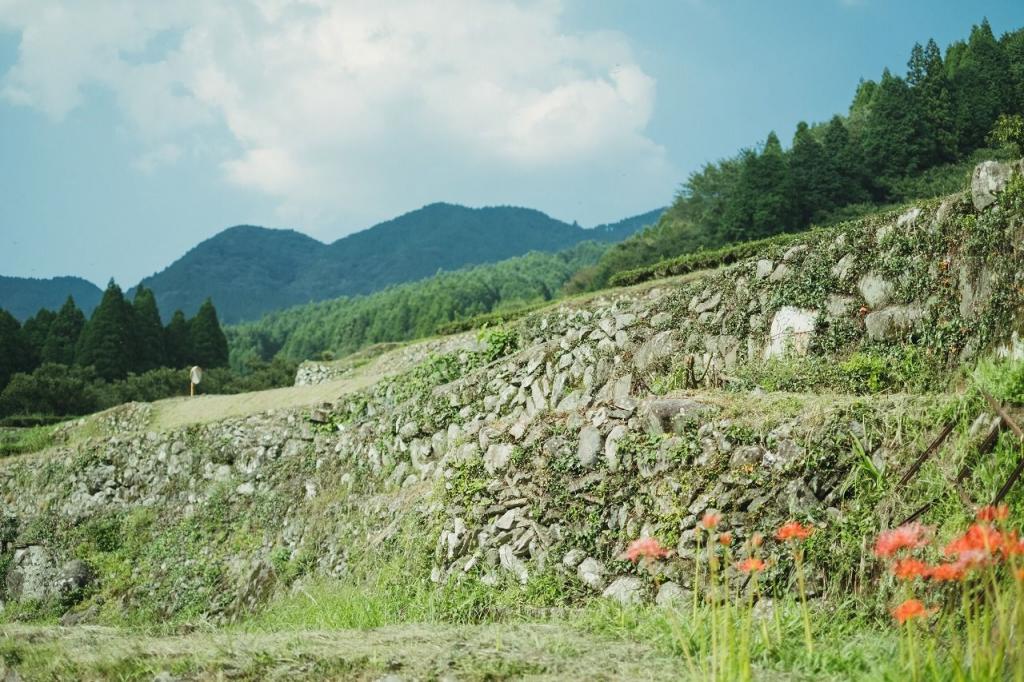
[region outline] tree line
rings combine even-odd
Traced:
[[[987,20],[973,27],[967,40],[952,43],[943,54],[934,40],[912,47],[905,77],[884,71],[879,81],[860,81],[847,113],[815,125],[799,122],[788,150],[772,130],[761,145],[741,150],[736,156],[706,165],[688,178],[657,226],[612,248],[599,265],[573,279],[571,291],[603,287],[614,273],[692,251],[762,238],[856,215],[868,207],[916,198],[907,186],[928,171],[967,160],[987,144],[1011,143],[1024,109],[1024,28],[996,39]]]
[[[19,414],[69,415],[86,413],[125,400],[158,398],[180,392],[185,382],[179,369],[196,364],[208,369],[228,366],[228,344],[212,302],[208,299],[190,320],[179,309],[164,327],[152,290],[138,287],[130,302],[116,283],[111,281],[88,321],[71,296],[57,312],[42,309],[22,325],[7,311],[0,308],[0,416]]]
[[[259,321],[227,328],[233,366],[278,357],[295,360],[350,353],[372,343],[410,340],[438,333],[446,325],[483,314],[506,310],[554,298],[573,273],[596,262],[608,246],[591,242],[584,242],[558,253],[535,252],[496,263],[443,272],[418,282],[398,285],[366,296],[343,298],[308,304],[268,314]]]

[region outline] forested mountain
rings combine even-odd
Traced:
[[[44,279],[0,276],[0,307],[6,310],[18,320],[23,321],[34,315],[41,309],[57,311],[70,295],[88,316],[98,304],[103,292],[96,285],[82,278],[69,276]]]
[[[885,70],[878,81],[861,81],[845,114],[814,125],[799,123],[787,148],[776,132],[770,130],[762,143],[692,173],[656,226],[611,248],[599,264],[575,277],[569,290],[599,289],[617,272],[700,249],[757,239],[857,215],[884,205],[959,189],[980,148],[993,146],[982,156],[1021,155],[1024,138],[1024,28],[996,38],[986,20],[972,29],[967,40],[952,43],[943,53],[933,39],[912,47],[905,77]]]
[[[661,208],[613,223],[597,225],[587,237],[591,240],[612,243],[621,241],[649,226],[655,225],[666,209]]]
[[[416,280],[469,265],[495,262],[532,251],[557,251],[586,240],[615,242],[658,219],[659,210],[591,230],[559,221],[535,210],[512,207],[471,208],[438,202],[326,245],[297,232],[248,226],[233,227],[201,243],[165,270],[143,280],[141,285],[153,290],[162,309],[194,312],[205,298],[213,297],[226,323],[254,319],[267,312],[302,303],[374,292],[393,284]]]
[[[408,340],[436,333],[447,324],[479,315],[553,299],[573,273],[596,262],[607,246],[593,242],[583,242],[556,254],[536,252],[502,261],[439,274],[420,281],[398,285],[366,296],[345,297],[272,312],[259,321],[227,328],[232,365],[241,369],[255,360],[269,360],[275,357],[298,360],[317,356],[326,351],[343,354],[376,342]]]

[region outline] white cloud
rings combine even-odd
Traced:
[[[532,205],[571,219],[600,220],[667,202],[677,177],[661,148],[645,135],[655,96],[655,83],[635,62],[626,38],[614,32],[570,33],[562,27],[560,3],[465,0],[354,0],[342,3],[325,0],[188,0],[171,3],[140,3],[129,0],[66,1],[0,0],[0,26],[22,32],[19,59],[0,83],[0,92],[8,102],[34,107],[57,121],[82,103],[87,88],[98,86],[113,91],[123,116],[144,147],[137,165],[148,172],[175,160],[205,137],[230,134],[237,152],[217,160],[228,182],[276,197],[283,220],[306,226],[345,224],[350,230],[433,200]]]

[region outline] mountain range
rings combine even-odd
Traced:
[[[590,229],[556,220],[537,210],[510,206],[473,208],[445,203],[434,203],[327,244],[296,231],[245,225],[233,226],[198,244],[163,270],[138,283],[154,291],[165,322],[177,308],[192,316],[207,297],[212,298],[223,322],[230,323],[256,319],[268,312],[290,306],[349,295],[368,294],[398,283],[413,281],[466,266],[499,261],[533,251],[557,251],[584,241],[618,242],[658,220],[661,209]],[[102,291],[83,279],[66,277],[47,280],[0,277],[0,305],[22,320],[34,314],[41,307],[57,309],[70,293],[87,313],[97,304]]]
[[[7,310],[16,318],[22,321],[34,315],[42,308],[58,310],[70,294],[79,306],[88,316],[98,304],[103,292],[94,284],[80,277],[66,276],[44,279],[0,276],[0,308]]]

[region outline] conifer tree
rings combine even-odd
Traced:
[[[39,310],[35,316],[26,320],[22,327],[22,333],[29,352],[30,362],[29,371],[35,369],[41,362],[42,349],[56,315],[53,311],[44,308]]]
[[[955,49],[949,51],[947,68],[951,71],[957,106],[956,116],[961,152],[966,153],[983,146],[986,137],[1000,114],[1008,112],[1014,100],[1012,76],[1008,58],[992,33],[989,23],[985,20],[981,25],[973,27],[966,45],[962,43]]]
[[[229,358],[228,344],[225,336],[220,326],[216,311],[209,297],[200,307],[195,317],[189,321],[189,344],[193,357],[192,362],[204,368],[210,368],[227,366]]]
[[[834,170],[825,157],[823,148],[813,136],[808,125],[804,122],[800,122],[795,133],[789,161],[790,182],[799,190],[793,193],[794,210],[797,223],[801,226],[809,225],[816,215],[831,210],[831,187],[838,183],[829,176]]]
[[[4,309],[0,309],[0,391],[7,385],[13,375],[17,373],[30,371],[32,360],[30,348],[24,337],[21,326],[16,318]]]
[[[74,365],[76,348],[83,329],[86,323],[85,317],[70,295],[55,317],[41,351],[41,360],[45,363],[56,363],[66,365]]]
[[[934,40],[929,40],[925,47],[915,43],[908,65],[907,81],[912,90],[915,114],[920,120],[922,136],[920,164],[922,168],[954,160],[958,144],[955,119],[949,82],[939,48]]]
[[[918,171],[922,157],[922,124],[915,114],[913,96],[907,82],[885,70],[871,103],[863,135],[864,152],[870,172],[884,185],[890,180]]]
[[[824,156],[830,169],[825,176],[825,186],[829,204],[835,207],[841,207],[850,204],[868,201],[870,197],[865,187],[865,169],[858,145],[852,140],[848,130],[842,119],[838,115],[833,117],[826,129],[822,143]]]
[[[752,192],[754,198],[751,230],[750,234],[753,239],[796,228],[796,217],[793,208],[793,190],[788,173],[788,164],[778,138],[774,131],[769,133],[762,152],[758,157],[755,165],[756,173],[748,190]]]
[[[189,336],[189,326],[182,310],[176,310],[164,332],[166,358],[169,366],[176,368],[183,368],[192,364]]]
[[[76,354],[76,364],[94,367],[98,376],[108,381],[123,379],[134,366],[134,353],[137,346],[134,331],[134,316],[132,308],[125,299],[119,286],[111,279],[99,304],[82,332]]]
[[[1001,47],[1006,55],[1009,65],[1009,71],[1008,76],[1012,84],[1012,95],[1013,101],[1009,110],[1020,112],[1024,112],[1024,28],[1004,35],[1000,42]]]
[[[164,366],[166,362],[164,331],[155,297],[152,291],[140,285],[136,290],[133,303],[134,327],[134,333],[136,345],[134,371],[140,373]]]

